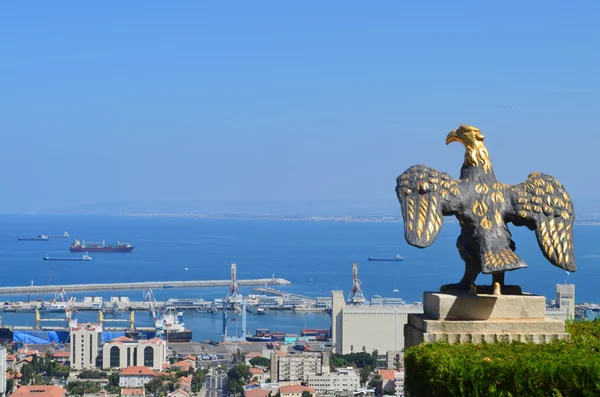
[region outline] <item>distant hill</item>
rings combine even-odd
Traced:
[[[279,201],[226,201],[204,200],[166,201],[135,201],[89,204],[58,209],[41,211],[47,214],[75,214],[98,215],[137,214],[192,214],[217,215],[262,216],[266,215],[279,216],[350,216],[373,217],[400,216],[399,204],[393,198],[389,200],[358,201],[350,200]]]

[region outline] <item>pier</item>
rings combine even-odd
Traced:
[[[231,285],[231,280],[190,280],[188,281],[158,281],[138,282],[116,283],[71,284],[59,285],[29,286],[22,286],[0,287],[0,295],[43,293],[55,292],[62,289],[66,292],[79,292],[98,291],[121,290],[132,290],[152,288],[152,289],[173,288],[190,288],[213,287],[223,286],[227,287]],[[242,286],[249,285],[279,285],[290,284],[290,281],[280,278],[264,278],[260,279],[255,279],[237,280],[238,285]]]

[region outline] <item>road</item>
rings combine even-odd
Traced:
[[[205,392],[204,395],[206,397],[226,397],[227,395],[226,389],[227,383],[227,377],[225,372],[215,367],[211,367],[207,376],[206,381],[204,387]]]

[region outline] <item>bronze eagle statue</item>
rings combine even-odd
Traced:
[[[515,245],[507,225],[525,226],[535,231],[540,248],[547,259],[554,265],[571,272],[576,270],[573,240],[574,208],[569,195],[559,181],[550,175],[532,172],[524,182],[517,185],[506,185],[496,180],[484,141],[484,136],[479,129],[471,126],[463,125],[447,134],[446,143],[459,142],[465,146],[465,154],[459,180],[454,180],[446,173],[421,165],[413,165],[397,178],[396,193],[401,205],[406,242],[416,247],[423,248],[432,245],[442,228],[444,216],[455,216],[460,223],[461,233],[457,241],[457,248],[465,264],[465,272],[462,280],[455,284],[442,285],[441,291],[466,291],[485,292],[491,287],[475,287],[475,281],[480,272],[493,275],[492,290],[494,294],[507,293],[520,293],[519,286],[505,286],[504,281],[505,272],[526,267],[526,263],[515,252]]]

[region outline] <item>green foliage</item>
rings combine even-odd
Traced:
[[[567,330],[572,337],[570,342],[560,341],[539,345],[515,342],[511,343],[479,344],[460,344],[450,345],[445,343],[425,344],[412,347],[406,351],[405,360],[406,375],[405,388],[412,395],[420,397],[469,396],[478,397],[522,396],[541,397],[552,396],[569,397],[573,396],[590,397],[600,395],[600,320],[567,323]]]
[[[175,389],[174,384],[170,378],[166,376],[160,375],[155,377],[146,384],[145,387],[147,394],[167,394]]]
[[[199,392],[205,380],[208,373],[208,369],[197,369],[195,373],[193,375],[191,384],[193,393],[194,392]]]
[[[385,395],[394,395],[396,394],[395,390],[384,390],[383,393]]]
[[[21,369],[22,378],[20,383],[23,385],[34,384],[44,384],[43,376],[53,378],[51,377],[68,378],[71,369],[51,359],[42,359],[36,356],[32,356],[32,360],[31,363],[23,365]]]
[[[108,374],[107,373],[103,371],[93,370],[82,370],[77,378],[82,379],[104,379],[108,378]]]
[[[333,369],[343,367],[354,366],[352,367],[362,368],[366,366],[370,366],[371,368],[375,368],[377,366],[377,362],[374,358],[374,354],[363,352],[353,353],[343,355],[341,354],[332,354],[330,357],[330,365]]]
[[[14,381],[13,379],[9,379],[6,383],[6,395],[10,395],[14,388]]]
[[[97,383],[89,381],[75,381],[73,382],[69,382],[66,387],[69,394],[71,395],[75,395],[94,394],[100,392],[101,388]]]
[[[381,395],[382,393],[383,380],[381,374],[375,374],[375,375],[371,380],[368,385],[371,388],[375,389],[376,395]]]
[[[237,380],[242,382],[242,386],[246,382],[251,378],[251,374],[249,370],[249,367],[242,362],[238,362],[235,366],[228,371],[227,375],[229,380]]]
[[[227,385],[227,392],[230,394],[242,393],[243,391],[243,385],[239,380],[235,379],[229,379]]]
[[[371,366],[368,366],[368,365],[360,369],[360,379],[361,385],[364,385],[367,381],[369,377],[373,370],[372,370]]]
[[[266,368],[270,367],[271,361],[270,359],[260,356],[259,357],[255,357],[253,358],[249,361],[252,366],[262,367]]]
[[[311,393],[308,391],[303,391],[301,397],[313,397],[312,393]]]

